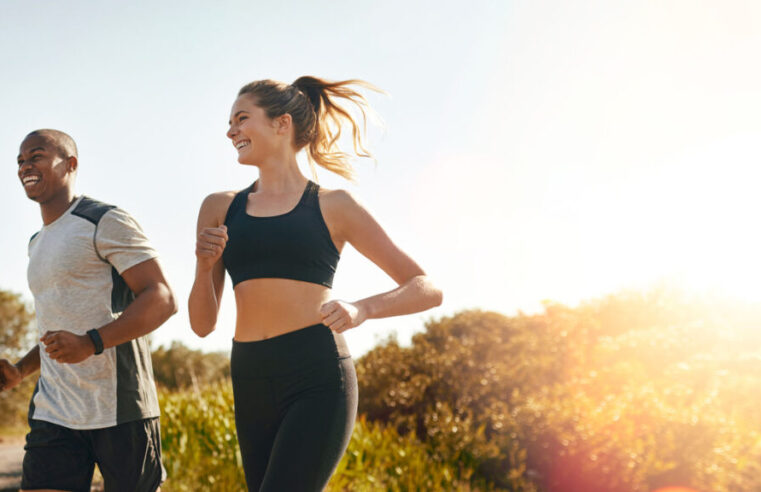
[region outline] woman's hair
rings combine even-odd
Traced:
[[[342,151],[338,146],[342,125],[347,122],[351,124],[354,152],[359,157],[373,157],[366,148],[362,133],[366,131],[367,113],[370,109],[367,101],[363,95],[349,86],[359,86],[379,92],[383,92],[367,82],[357,79],[332,82],[310,76],[302,76],[290,85],[268,79],[251,82],[240,89],[238,96],[246,94],[255,98],[255,104],[264,109],[269,118],[275,118],[287,113],[291,115],[294,128],[295,147],[298,151],[306,146],[307,156],[313,173],[315,163],[350,180],[354,180],[354,169],[349,161],[350,155]],[[354,104],[359,110],[362,116],[362,132],[354,117],[344,108],[335,103],[337,99],[344,99]]]

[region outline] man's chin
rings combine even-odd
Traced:
[[[39,193],[35,193],[25,190],[27,198],[31,200],[39,203],[41,201],[41,197]]]

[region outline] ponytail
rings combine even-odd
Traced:
[[[354,155],[361,157],[373,157],[366,147],[363,135],[366,131],[367,115],[371,109],[365,97],[349,86],[359,86],[378,92],[383,92],[367,82],[357,79],[332,82],[310,76],[302,76],[289,85],[269,80],[256,81],[245,86],[239,91],[239,95],[249,94],[257,98],[256,104],[264,109],[269,118],[274,118],[286,113],[291,115],[294,126],[294,137],[296,149],[306,148],[307,156],[313,173],[315,164],[344,177],[350,180],[354,180],[355,173],[350,161],[351,155],[342,151],[338,145],[343,125],[347,123],[351,125]],[[362,129],[351,114],[343,107],[335,102],[339,99],[344,99],[354,104],[359,110],[362,116]]]

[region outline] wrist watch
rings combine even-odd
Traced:
[[[92,329],[88,331],[87,330],[87,334],[91,340],[95,348],[94,355],[98,355],[102,353],[104,349],[102,338],[101,338],[97,329]]]

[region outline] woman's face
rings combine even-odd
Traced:
[[[245,94],[238,97],[232,107],[227,135],[238,152],[238,162],[242,164],[258,164],[276,148],[279,140],[275,123],[272,119],[268,118],[264,110],[254,103],[254,98]]]

